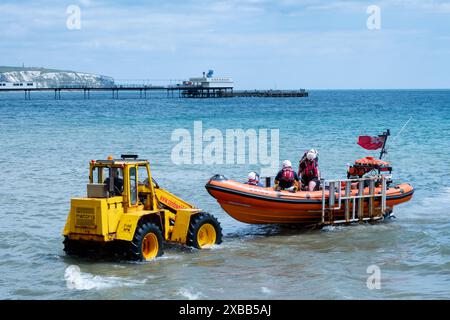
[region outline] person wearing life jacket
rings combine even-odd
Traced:
[[[302,177],[301,178],[301,186],[307,191],[315,191],[319,190],[320,184],[320,173],[318,165],[318,153],[316,149],[311,149],[305,153],[299,163],[298,176]]]
[[[275,178],[275,190],[289,190],[294,192],[299,190],[299,179],[297,173],[292,169],[292,165],[290,161],[285,159],[282,163],[282,168],[278,173]]]
[[[247,184],[260,187],[264,187],[263,186],[260,182],[260,178],[258,173],[254,172],[250,172],[248,175],[248,181],[245,183]]]

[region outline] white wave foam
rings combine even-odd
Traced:
[[[261,287],[261,289],[262,293],[267,294],[273,293],[271,292],[273,291],[268,288],[266,287]]]
[[[197,300],[203,297],[205,296],[200,292],[193,292],[193,290],[191,289],[181,288],[178,292],[178,294],[190,300]]]
[[[126,261],[126,263],[132,264],[143,265],[155,263],[162,260],[178,260],[182,258],[182,255],[176,254],[164,254],[164,255],[150,260],[148,261]]]
[[[444,188],[440,194],[429,197],[426,197],[422,200],[423,204],[427,205],[439,203],[439,204],[443,203],[448,204],[446,203],[450,203],[450,187],[446,187],[448,188]]]
[[[449,212],[448,208],[450,205],[450,187],[446,187],[436,191],[437,192],[433,194],[422,198],[417,199],[413,197],[411,203],[408,207],[404,208],[400,205],[398,208],[394,208],[394,213],[398,218],[403,219],[424,219],[430,221],[441,221],[443,217],[448,217]]]
[[[341,225],[326,225],[320,230],[323,232],[337,232],[346,231],[346,229]]]
[[[95,275],[85,272],[81,272],[79,266],[75,265],[71,265],[66,268],[64,276],[66,283],[68,289],[79,290],[97,290],[106,289],[114,287],[129,286],[133,286],[142,284],[146,282],[146,280],[140,281],[133,280],[116,277],[108,277]]]
[[[182,258],[182,256],[180,255],[170,255],[166,254],[162,256],[150,261],[151,263],[151,261],[164,260],[178,260]]]
[[[445,212],[447,212],[446,208],[450,205],[450,187],[445,187],[442,191],[435,195],[428,197],[423,198],[419,205],[433,211],[441,209],[444,209]]]
[[[211,250],[219,250],[223,249],[222,244],[218,245],[219,244],[216,244],[212,245],[204,249]]]

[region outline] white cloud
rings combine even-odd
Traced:
[[[443,73],[448,67],[445,57],[449,50],[448,33],[443,27],[445,20],[440,15],[450,13],[450,1],[406,0],[348,0],[220,0],[138,1],[72,0],[65,2],[54,0],[39,0],[15,2],[11,0],[0,0],[0,24],[4,27],[0,37],[0,48],[3,62],[12,64],[24,61],[31,64],[92,71],[119,77],[162,76],[171,73],[177,76],[190,74],[211,66],[234,76],[244,78],[253,86],[256,80],[263,83],[280,76],[287,83],[297,84],[299,76],[308,81],[315,78],[317,86],[332,86],[343,78],[363,86],[368,80],[361,77],[368,61],[373,60],[380,73],[390,72],[393,77],[404,78],[402,70],[417,69],[417,60],[431,63],[426,72]],[[398,21],[390,24],[387,16],[380,32],[369,32],[365,27],[366,9],[369,4],[376,4],[388,11],[391,22],[398,16]],[[82,11],[82,30],[68,31],[66,27],[66,9],[69,4],[78,4]],[[406,13],[412,13],[415,17],[424,14],[420,21],[409,21]],[[433,54],[442,62],[433,66],[432,59],[423,59]],[[408,31],[392,30],[393,25]],[[441,19],[434,23],[435,16]],[[389,76],[382,79],[389,82]]]
[[[450,13],[450,2],[447,0],[363,0],[359,1],[353,0],[279,0],[279,3],[283,6],[289,7],[293,10],[310,11],[344,11],[351,12],[360,11],[361,9],[374,4],[384,8],[394,8],[417,11],[419,10],[431,13]]]
[[[93,1],[91,0],[79,0],[79,3],[82,5],[88,7],[86,6],[91,6],[93,3]]]
[[[368,38],[368,31],[316,31],[306,32],[298,30],[274,30],[270,28],[255,28],[249,32],[243,32],[240,27],[253,24],[263,26],[265,17],[260,10],[233,11],[239,5],[248,8],[261,8],[271,3],[259,0],[246,0],[239,4],[237,0],[231,1],[211,1],[201,7],[193,8],[205,2],[193,1],[184,4],[192,10],[174,10],[169,3],[164,7],[151,7],[143,5],[133,5],[124,10],[122,6],[107,6],[87,1],[90,7],[82,9],[82,30],[68,33],[65,27],[66,14],[64,6],[43,6],[38,3],[24,9],[22,5],[12,4],[0,5],[0,11],[4,11],[8,14],[0,16],[0,23],[8,28],[11,39],[25,43],[35,43],[37,48],[44,46],[55,48],[60,47],[72,47],[88,49],[121,50],[128,52],[135,50],[143,52],[184,52],[188,54],[203,56],[207,54],[217,57],[231,55],[238,55],[242,52],[260,50],[263,56],[265,50],[281,55],[311,54],[326,55],[330,54],[347,55],[359,48],[373,43],[373,38]],[[302,5],[311,8],[319,8],[322,4],[324,11],[326,2],[331,7],[340,8],[356,5],[354,1],[334,1],[312,0],[304,1],[284,0],[284,5]],[[383,37],[387,39],[393,37],[391,33]],[[5,24],[5,15],[11,20]],[[9,36],[2,34],[1,39]]]
[[[376,4],[384,8],[396,8],[402,10],[407,10],[424,13],[450,13],[450,2],[445,0],[383,0],[381,1],[377,1]]]

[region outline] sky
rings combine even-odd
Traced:
[[[335,0],[184,0],[124,1],[84,0],[0,0],[0,65],[54,68],[94,73],[113,77],[119,81],[148,79],[155,84],[167,83],[171,79],[186,79],[212,69],[216,75],[233,77],[237,89],[367,89],[450,88],[450,1],[428,0],[355,1]],[[80,10],[79,20],[71,9],[74,5]],[[370,10],[371,6],[379,7],[379,16]]]

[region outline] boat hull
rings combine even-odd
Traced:
[[[251,224],[296,224],[309,225],[321,223],[322,219],[322,191],[309,192],[303,191],[292,193],[288,191],[276,191],[271,188],[266,188],[253,186],[222,178],[213,178],[205,186],[208,192],[217,200],[220,205],[230,216],[239,221]],[[388,188],[386,192],[386,205],[389,210],[398,204],[409,201],[412,198],[414,190],[412,186],[406,183]],[[380,196],[374,200],[374,208],[371,217],[368,208],[369,199],[364,200],[363,218],[369,218],[374,220],[382,218],[384,213],[381,209],[381,205]],[[353,205],[351,201],[349,203],[349,212],[346,218],[343,204],[339,210],[333,210],[333,220],[352,218],[353,214]],[[328,201],[329,192],[325,190],[325,201]],[[363,192],[368,194],[369,189],[365,188]],[[381,192],[381,188],[376,188],[376,193]],[[358,190],[351,190],[352,194],[356,194]],[[343,189],[341,195],[345,195]],[[334,196],[338,198],[338,192]]]

